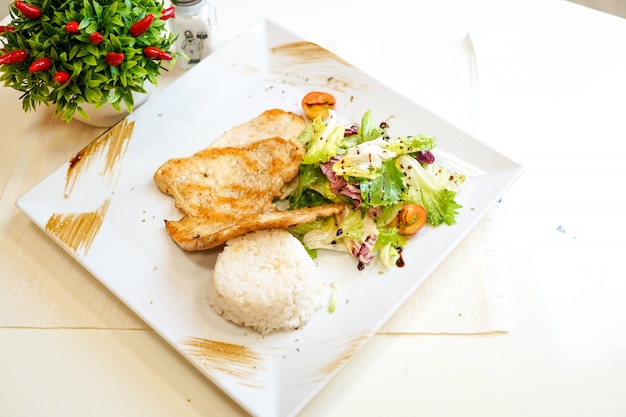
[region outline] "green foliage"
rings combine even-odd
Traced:
[[[169,52],[176,38],[166,30],[167,21],[158,19],[165,4],[160,0],[30,0],[29,4],[39,7],[43,13],[39,19],[31,20],[21,15],[14,6],[10,6],[11,25],[15,30],[2,32],[0,41],[7,52],[22,49],[29,51],[29,59],[24,63],[0,65],[0,80],[7,86],[23,92],[21,98],[24,111],[34,110],[41,104],[55,106],[54,117],[61,116],[62,120],[70,122],[76,113],[86,118],[86,114],[80,105],[87,103],[100,107],[108,103],[118,110],[124,105],[131,112],[133,104],[132,92],[144,93],[145,82],[155,84],[162,70],[169,70],[159,61],[144,57],[143,49],[150,46]],[[129,26],[150,13],[156,17],[147,31],[135,39],[129,33]],[[48,56],[54,63],[49,71],[29,73],[28,69],[33,60]],[[105,57],[108,52],[120,52],[124,54],[124,62],[115,68],[106,64]],[[54,80],[54,76],[59,70],[71,74],[71,81],[61,85]],[[88,35],[97,30],[103,37],[103,42],[98,45],[91,45]],[[72,20],[79,23],[79,33],[73,34],[65,30],[65,25]],[[168,67],[174,64],[175,59],[167,63]]]

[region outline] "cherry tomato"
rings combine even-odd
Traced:
[[[324,118],[328,116],[328,111],[335,108],[336,101],[333,95],[329,94],[329,93],[313,91],[308,93],[303,97],[301,105],[307,117],[313,119],[318,116]]]
[[[427,214],[425,209],[423,206],[416,204],[405,204],[390,224],[390,226],[395,227],[399,230],[400,234],[407,235],[411,235],[416,233],[425,225],[427,218]]]

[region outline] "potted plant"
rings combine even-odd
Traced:
[[[112,106],[118,112],[132,112],[136,93],[147,93],[148,84],[156,85],[162,70],[168,70],[163,61],[173,64],[177,56],[169,51],[176,39],[167,29],[166,20],[174,16],[174,7],[164,8],[163,2],[156,0],[32,0],[27,2],[17,0],[9,6],[11,22],[6,26],[0,26],[0,41],[3,45],[0,54],[0,79],[7,86],[23,92],[21,98],[24,111],[34,110],[42,104],[55,106],[54,116],[68,122],[78,114],[84,119],[90,119],[84,107]]]

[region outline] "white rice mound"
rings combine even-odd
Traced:
[[[264,335],[274,330],[288,330],[301,328],[307,323],[315,311],[320,308],[327,288],[319,269],[299,241],[287,231],[278,229],[257,231],[229,240],[223,251],[218,256],[213,275],[207,286],[207,299],[212,308],[225,318],[237,324],[253,328]]]

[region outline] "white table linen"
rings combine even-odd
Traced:
[[[494,218],[501,276],[505,278],[507,308],[510,313],[509,333],[481,335],[377,335],[303,411],[302,416],[384,415],[479,416],[513,415],[622,416],[626,407],[624,398],[626,363],[626,287],[622,256],[626,242],[623,216],[626,211],[622,148],[626,130],[626,21],[560,0],[500,1],[491,0],[430,2],[393,0],[386,2],[355,1],[306,3],[281,1],[253,2],[231,0],[220,2],[224,35],[233,35],[263,14],[330,49],[472,133],[491,146],[523,163],[528,169],[498,205]],[[247,415],[151,331],[1,328],[0,332],[1,360],[0,409],[8,415],[241,416]],[[402,71],[403,53],[426,52],[424,65],[438,62],[438,44],[465,39],[469,35],[475,54],[478,78],[456,79],[451,68],[438,71],[431,67],[407,84]],[[0,123],[14,141],[42,123],[41,119],[25,116],[18,121],[2,119]],[[64,152],[46,147],[50,157],[65,158]],[[429,42],[418,48],[406,33]],[[5,133],[1,135],[3,148],[10,152]],[[472,116],[464,105],[471,96]],[[19,158],[11,169],[20,170]]]

